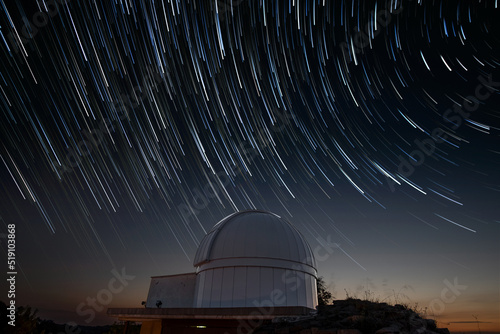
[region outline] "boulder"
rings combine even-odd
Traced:
[[[336,332],[336,334],[363,334],[360,330],[356,329],[338,329]]]
[[[399,334],[400,332],[400,327],[395,325],[390,325],[392,326],[385,327],[380,329],[375,332],[375,334]]]
[[[437,328],[433,330],[435,333],[442,334],[450,334],[450,331],[446,328]]]
[[[352,315],[346,318],[341,321],[343,323],[353,324],[364,320],[366,319],[366,317],[362,315]]]

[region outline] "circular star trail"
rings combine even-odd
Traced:
[[[358,198],[384,210],[406,201],[430,201],[458,210],[468,203],[454,187],[462,182],[499,193],[498,178],[488,177],[498,166],[499,99],[498,14],[497,1],[331,1],[323,0],[255,1],[228,0],[208,1],[110,1],[44,0],[16,2],[1,0],[0,15],[0,71],[2,203],[5,224],[17,219],[28,222],[32,233],[64,233],[93,254],[107,253],[108,240],[101,238],[102,229],[114,231],[114,242],[123,242],[121,228],[127,216],[145,229],[159,230],[189,256],[210,224],[203,223],[206,216],[215,221],[232,211],[248,208],[269,208],[291,217],[298,206],[317,219],[320,209],[342,200]],[[429,213],[432,223],[416,211],[407,216],[430,224],[445,223],[475,233],[479,226],[436,210]],[[314,223],[304,227],[309,231],[321,230]],[[36,215],[28,214],[26,208],[36,209]]]

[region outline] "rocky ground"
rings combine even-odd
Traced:
[[[316,314],[307,317],[289,318],[278,318],[271,323],[265,324],[254,331],[255,334],[269,334],[273,333],[288,334],[296,333],[301,334],[389,334],[397,333],[404,334],[450,334],[449,330],[445,328],[436,328],[435,320],[425,319],[409,307],[401,305],[392,305],[350,298],[350,299],[334,301],[333,305],[319,306]]]

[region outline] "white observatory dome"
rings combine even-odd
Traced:
[[[217,223],[202,240],[195,256],[194,265],[197,269],[194,307],[237,307],[302,306],[313,308],[317,305],[316,281],[317,275],[315,259],[310,247],[305,239],[289,222],[275,214],[263,211],[245,211],[232,214]]]

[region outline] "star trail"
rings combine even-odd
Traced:
[[[269,209],[290,218],[311,241],[331,232],[344,247],[339,257],[348,257],[357,269],[366,267],[366,262],[350,253],[357,237],[336,225],[343,219],[335,214],[345,209],[363,217],[373,212],[396,212],[429,234],[441,227],[469,236],[480,234],[485,223],[498,226],[498,210],[492,202],[498,201],[500,71],[497,1],[430,1],[290,0],[286,1],[200,0],[137,0],[94,1],[62,0],[0,1],[0,63],[2,223],[21,222],[33,239],[63,233],[90,257],[104,256],[110,263],[116,262],[114,249],[133,247],[129,240],[136,237],[148,248],[147,234],[126,235],[124,226],[161,235],[173,251],[181,251],[188,262],[207,229],[230,212],[245,209]],[[366,222],[352,228],[373,228]]]

